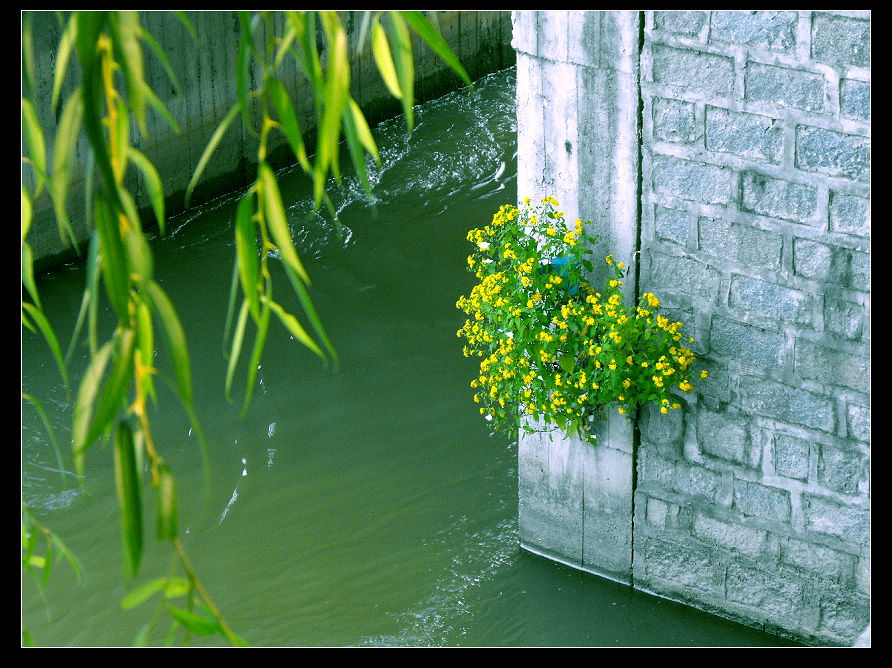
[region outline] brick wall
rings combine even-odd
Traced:
[[[641,291],[654,292],[695,339],[695,350],[709,375],[674,416],[649,412],[641,418],[634,524],[636,585],[729,616],[819,643],[850,643],[869,623],[870,589],[870,14],[862,11],[645,11],[641,60],[642,132]]]

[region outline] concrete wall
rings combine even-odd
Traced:
[[[518,197],[554,194],[568,213],[607,227],[618,258],[631,258],[629,238],[641,252],[636,291],[657,293],[673,319],[683,320],[708,378],[669,416],[648,410],[627,433],[593,448],[631,453],[601,466],[582,443],[520,441],[520,540],[534,550],[588,570],[614,576],[645,590],[813,644],[851,644],[870,620],[870,14],[856,11],[652,12],[516,12],[514,18],[518,68],[519,164]],[[619,543],[608,530],[600,550],[577,547],[603,538],[580,534],[580,527],[598,526],[591,513],[624,528]],[[641,144],[630,155],[624,138],[632,109],[640,109]],[[569,140],[577,157],[592,149],[612,154],[594,168],[564,155]],[[604,87],[604,77],[619,79],[638,75],[631,100],[620,85]],[[614,199],[636,195],[635,220]],[[589,499],[623,499],[608,511]],[[625,491],[616,489],[616,480],[631,481]]]
[[[172,215],[182,211],[185,190],[209,139],[236,99],[236,57],[241,27],[235,12],[186,12],[198,35],[195,42],[181,21],[170,12],[142,12],[143,26],[155,37],[166,53],[181,89],[174,89],[161,62],[149,48],[145,54],[146,79],[177,122],[180,132],[176,133],[156,114],[149,112],[149,138],[144,140],[134,129],[131,141],[153,161],[164,181],[168,212]],[[510,45],[511,25],[509,12],[477,11],[426,11],[473,79],[514,64],[514,52]],[[256,165],[256,139],[238,122],[227,131],[191,200],[194,205],[249,185]],[[352,94],[372,124],[402,113],[399,104],[388,94],[371,57],[368,39],[360,55],[356,54],[363,12],[339,12],[350,37]],[[55,12],[32,12],[36,60],[36,78],[39,83],[38,113],[50,147],[56,124],[50,106],[56,50],[61,30]],[[413,33],[417,102],[433,99],[465,84]],[[44,194],[35,203],[35,218],[29,238],[40,270],[71,258],[73,253],[60,242],[50,199]],[[305,136],[312,141],[315,133],[312,98],[304,77],[291,58],[282,67],[282,80],[291,94]],[[88,238],[84,214],[84,141],[79,145],[77,173],[68,198],[69,213],[79,240]],[[279,133],[274,133],[278,143],[272,158],[277,167],[293,162]],[[148,196],[134,172],[131,186],[140,207],[149,207]],[[75,63],[71,78],[63,89],[63,99],[75,88],[78,72]],[[272,13],[281,35],[285,17],[280,13]],[[30,184],[34,178],[27,166],[23,170],[23,179]],[[143,219],[152,221],[150,213]]]

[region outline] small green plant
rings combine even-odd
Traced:
[[[591,259],[597,237],[589,235],[581,219],[569,226],[554,197],[546,197],[534,208],[527,197],[522,208],[504,204],[495,214],[490,225],[469,231],[467,239],[477,247],[468,258],[469,269],[479,280],[468,296],[461,296],[456,306],[470,317],[456,334],[465,340],[464,356],[481,358],[479,373],[471,382],[481,414],[499,430],[522,428],[529,432],[556,427],[593,443],[590,427],[593,420],[606,418],[606,407],[614,405],[619,413],[634,417],[639,407],[654,401],[664,413],[681,407],[672,393],[673,387],[685,392],[693,390],[689,375],[695,355],[682,344],[681,322],[673,322],[659,313],[660,301],[651,293],[643,294],[634,308],[625,306],[622,288],[627,268],[608,254],[604,260],[610,275],[602,292],[595,291],[586,277],[596,269]]]

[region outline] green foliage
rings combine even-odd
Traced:
[[[135,169],[146,186],[156,223],[165,232],[164,179],[147,157],[130,144],[131,127],[146,135],[148,113],[155,113],[178,132],[178,124],[145,79],[144,50],[149,49],[160,60],[175,89],[180,86],[160,45],[142,24],[138,11],[79,11],[58,15],[64,25],[56,51],[51,105],[58,118],[50,153],[38,119],[31,16],[23,12],[22,31],[23,78],[22,113],[23,144],[36,182],[31,191],[22,184],[22,324],[48,343],[67,388],[67,363],[86,324],[91,360],[76,392],[72,430],[72,456],[76,474],[83,477],[86,452],[99,441],[112,441],[125,569],[137,578],[143,550],[143,499],[147,487],[155,499],[157,537],[171,545],[175,565],[171,577],[138,586],[124,599],[126,608],[145,602],[155,593],[164,592],[158,609],[171,618],[170,643],[177,634],[221,635],[235,645],[246,644],[228,626],[191,567],[178,535],[176,484],[152,435],[150,411],[156,396],[154,377],[167,378],[192,424],[207,464],[205,444],[192,401],[192,377],[187,340],[174,305],[153,276],[153,254],[126,177]],[[313,180],[316,207],[330,203],[324,189],[330,175],[340,182],[339,147],[343,136],[355,170],[370,195],[365,157],[378,161],[378,151],[364,116],[350,94],[348,36],[336,11],[289,11],[280,35],[269,12],[240,12],[236,80],[237,98],[212,136],[186,189],[186,206],[225,133],[239,119],[258,140],[256,180],[239,201],[236,219],[233,282],[225,334],[230,340],[225,393],[229,395],[250,324],[254,324],[254,342],[249,354],[243,411],[249,407],[272,315],[295,339],[327,363],[337,363],[337,356],[309,296],[310,279],[293,243],[276,176],[267,158],[270,133],[281,131],[303,171]],[[89,153],[85,182],[90,240],[87,255],[87,282],[72,339],[66,356],[42,307],[35,281],[32,250],[27,240],[35,198],[51,197],[62,242],[77,244],[66,207],[78,143],[84,137]],[[371,25],[372,52],[386,85],[402,103],[409,130],[413,125],[414,75],[410,28],[470,85],[468,75],[430,22],[419,12],[365,12],[360,49]],[[23,569],[40,576],[41,591],[56,552],[76,563],[55,534],[38,526],[23,506]],[[290,94],[277,76],[284,60],[293,58],[310,83],[316,112],[316,153],[310,158]],[[303,312],[292,315],[274,298],[271,264],[280,261]],[[115,329],[105,341],[97,326],[97,308],[107,298],[116,317]],[[155,368],[156,326],[168,345],[170,370]],[[39,400],[22,393],[48,424]],[[75,89],[62,100],[63,83],[70,77]],[[326,57],[324,71],[316,36],[321,33]],[[196,40],[194,28],[182,12],[176,14]],[[147,640],[152,624],[139,632],[138,643]],[[43,536],[47,553],[38,555],[38,536]],[[185,595],[185,608],[170,602]]]
[[[471,382],[481,414],[499,429],[516,430],[519,426],[530,432],[555,426],[594,442],[590,432],[591,421],[605,417],[606,406],[615,405],[619,413],[633,417],[640,406],[654,401],[664,413],[681,407],[672,394],[672,387],[689,393],[693,388],[688,374],[695,355],[682,344],[681,322],[672,323],[658,312],[659,299],[647,292],[632,309],[625,305],[622,290],[626,267],[608,254],[604,262],[611,275],[600,293],[585,278],[595,269],[590,257],[596,240],[589,235],[581,219],[569,226],[555,198],[545,197],[539,207],[503,205],[494,216],[491,225],[469,231],[468,238],[477,248],[468,258],[469,269],[480,279],[469,295],[458,300],[457,307],[472,316],[456,334],[467,341],[463,355],[481,357],[479,375]]]

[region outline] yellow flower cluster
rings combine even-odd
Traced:
[[[659,314],[660,300],[651,293],[644,293],[635,307],[628,310],[623,300],[625,265],[607,254],[604,264],[613,275],[606,283],[603,294],[594,290],[586,280],[594,265],[587,260],[596,239],[589,236],[580,218],[570,226],[554,197],[546,197],[534,208],[527,197],[522,208],[502,205],[487,226],[469,231],[467,238],[477,248],[468,259],[468,268],[479,280],[467,297],[461,296],[455,305],[469,316],[457,336],[466,340],[462,354],[481,358],[479,375],[471,382],[481,413],[501,428],[528,426],[520,417],[526,414],[586,437],[589,423],[600,416],[607,405],[616,403],[618,412],[634,416],[640,405],[654,401],[663,413],[682,406],[669,395],[673,388],[688,392],[694,390],[688,375],[695,355],[680,343],[682,325]]]

